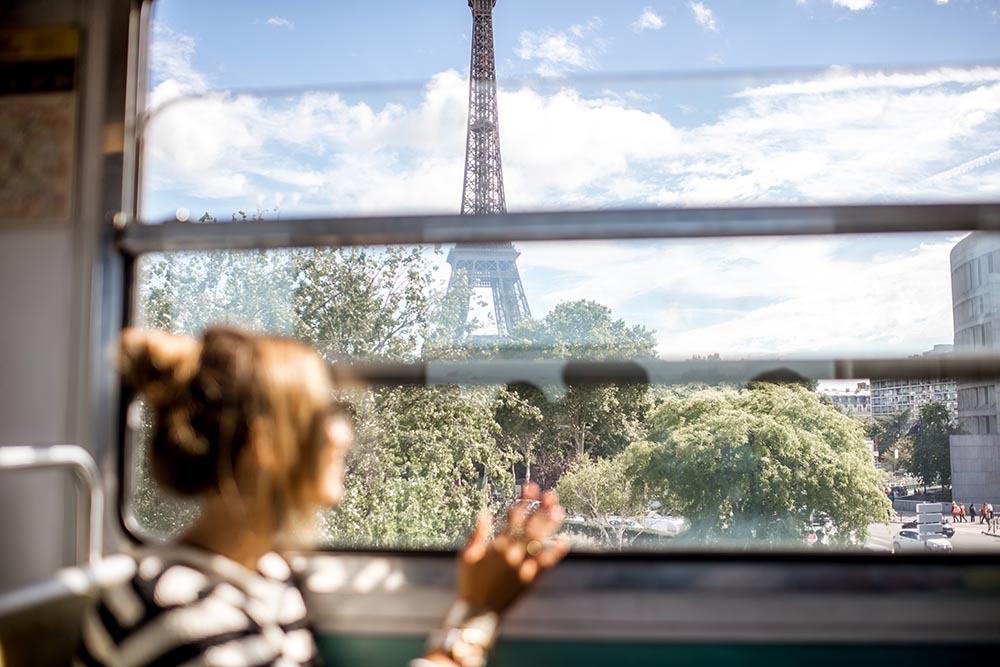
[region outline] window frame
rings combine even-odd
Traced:
[[[1000,564],[995,554],[908,553],[890,556],[826,551],[807,553],[747,552],[573,553],[505,620],[505,640],[566,641],[568,627],[582,641],[586,651],[602,650],[601,641],[628,647],[636,641],[664,644],[702,642],[720,647],[772,644],[778,648],[813,644],[825,651],[848,647],[941,646],[939,626],[923,610],[934,607],[940,617],[964,619],[949,630],[949,655],[958,641],[962,655],[986,655],[992,646],[984,641],[996,627],[984,609],[994,613]],[[107,202],[91,210],[98,273],[96,306],[86,320],[95,336],[87,345],[88,381],[80,407],[117,503],[109,505],[105,547],[113,551],[148,539],[129,524],[125,487],[125,415],[129,403],[106,356],[131,313],[136,259],[145,252],[179,250],[184,245],[227,248],[233,242],[247,249],[276,244],[276,237],[287,236],[282,248],[308,239],[310,226],[327,245],[380,239],[378,225],[393,227],[400,218],[298,223],[287,229],[243,226],[235,239],[232,229],[204,229],[195,225],[175,231],[172,225],[140,228],[137,213],[142,114],[152,0],[130,0],[129,60],[112,61],[114,74],[127,83],[122,156],[105,180]],[[307,591],[318,635],[360,637],[366,651],[375,638],[411,637],[415,647],[439,622],[451,594],[454,551],[396,551],[326,547],[305,553],[305,574],[320,573],[327,564],[347,573],[387,564],[392,573],[404,573],[405,586],[392,594],[380,589],[355,593]],[[825,207],[821,210],[770,209],[773,214],[804,217],[802,234],[1000,230],[1000,204],[990,203],[901,207]],[[745,235],[753,228],[767,230],[766,212],[756,209],[745,226],[712,224],[712,210],[644,211],[621,229],[638,239],[647,220],[669,219],[678,222],[671,235],[683,237]],[[527,238],[534,222],[566,220],[558,235],[594,233],[593,238],[615,238],[592,230],[602,216],[618,222],[621,211],[553,214],[509,214],[504,226],[517,219]],[[487,235],[471,228],[497,222],[454,217],[434,230],[445,237]],[[390,376],[416,383],[425,379],[424,369],[372,369],[372,378],[384,382]],[[402,221],[414,243],[423,241],[422,228],[435,226],[425,220]],[[623,627],[619,611],[630,611],[646,628]],[[734,209],[730,220],[747,222],[747,209]],[[595,609],[596,620],[573,616]],[[796,234],[790,226],[777,234]],[[552,625],[553,609],[560,624]]]

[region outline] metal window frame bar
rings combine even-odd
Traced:
[[[406,363],[360,363],[331,365],[331,371],[337,379],[354,378],[366,384],[387,386],[498,385],[523,382],[542,388],[607,384],[654,384],[673,385],[700,382],[714,384],[762,381],[785,383],[819,380],[844,379],[894,380],[923,379],[960,382],[1000,378],[1000,355],[994,353],[907,358],[724,360],[716,361],[694,360],[665,361],[656,359],[642,360],[535,360],[503,359],[459,361],[425,361]]]
[[[782,206],[616,209],[509,213],[502,215],[418,215],[326,217],[219,223],[182,223],[174,220],[151,225],[136,220],[123,225],[116,241],[121,252],[132,256],[161,251],[272,249],[309,246],[347,246],[544,241],[662,239],[947,232],[1000,231],[1000,203],[987,203]]]

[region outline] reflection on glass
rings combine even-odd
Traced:
[[[141,257],[137,315],[140,324],[194,333],[213,322],[228,322],[308,340],[331,360],[416,360],[482,358],[671,359],[713,358],[732,359],[915,355],[952,342],[952,280],[948,255],[962,237],[950,234],[685,240],[517,243],[517,266],[531,315],[500,336],[494,290],[473,282],[447,262],[452,248],[426,246],[152,254]],[[962,341],[980,329],[962,326]],[[972,307],[964,297],[958,305],[960,314]]]

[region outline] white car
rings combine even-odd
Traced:
[[[645,518],[643,522],[643,527],[650,532],[656,533],[667,536],[675,536],[685,531],[688,527],[686,520],[682,517],[676,517],[668,514],[664,516],[657,513],[649,513]]]
[[[950,541],[943,537],[932,537],[922,538],[917,530],[913,529],[904,529],[897,532],[893,539],[893,553],[908,552],[951,552],[953,547]]]

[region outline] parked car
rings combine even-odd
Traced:
[[[942,519],[941,523],[943,536],[949,538],[954,536],[955,530],[949,519]],[[903,529],[918,529],[919,523],[915,520],[904,523],[902,526]]]
[[[676,517],[669,514],[663,515],[654,512],[648,513],[643,522],[643,526],[646,530],[663,535],[670,536],[675,536],[685,531],[688,527],[686,520],[682,517]]]
[[[936,537],[922,538],[917,529],[904,529],[897,532],[893,539],[893,553],[908,552],[951,552],[953,547],[951,543],[948,539],[941,537]]]

